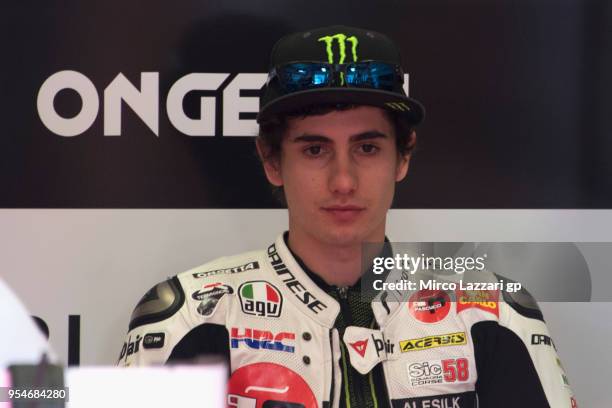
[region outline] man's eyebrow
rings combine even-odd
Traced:
[[[303,142],[320,142],[325,143],[332,142],[334,141],[330,138],[322,135],[314,134],[308,134],[306,133],[301,135],[294,138],[293,138],[292,142],[296,143]]]
[[[351,142],[355,142],[373,139],[383,138],[387,138],[388,136],[386,134],[376,130],[370,130],[372,131],[368,131],[356,134],[351,136],[350,139]]]
[[[332,143],[335,141],[331,138],[323,135],[313,134],[308,134],[306,133],[296,137],[291,141],[295,143],[306,142]],[[372,130],[363,132],[350,136],[349,140],[352,142],[356,142],[380,138],[387,138],[387,135],[379,131]]]

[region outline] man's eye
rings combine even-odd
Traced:
[[[322,153],[323,149],[321,145],[310,145],[312,146],[308,146],[304,151],[307,155],[312,156],[318,156]]]
[[[361,147],[360,148],[363,153],[370,154],[376,153],[379,149],[378,147],[372,144],[363,144],[359,146]]]

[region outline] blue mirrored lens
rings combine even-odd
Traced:
[[[349,64],[346,68],[346,82],[348,86],[371,88],[386,90],[393,90],[396,80],[396,76],[395,67],[390,64],[379,62],[369,62],[365,63],[361,63]]]
[[[277,71],[281,84],[287,92],[291,92],[324,86],[328,86],[331,76],[331,70],[326,64],[306,63],[297,63],[295,64],[291,64],[278,68]]]

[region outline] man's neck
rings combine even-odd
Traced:
[[[362,242],[358,242],[348,245],[331,245],[316,239],[308,234],[298,229],[291,229],[290,227],[288,242],[290,248],[305,264],[309,269],[324,280],[328,285],[343,286],[351,286],[359,280],[363,272],[362,265]],[[365,239],[365,241],[372,242],[384,242],[384,228],[381,232]]]

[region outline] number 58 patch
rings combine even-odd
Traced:
[[[464,383],[469,381],[470,376],[469,369],[469,360],[466,358],[450,358],[452,359],[434,360],[421,362],[409,363],[407,367],[410,385],[414,387],[442,384]]]

